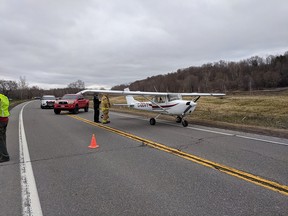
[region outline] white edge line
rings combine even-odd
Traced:
[[[253,140],[265,142],[271,143],[275,144],[284,145],[288,146],[288,143],[285,143],[274,141],[262,139],[250,137],[241,135],[234,135],[241,138],[243,138]]]
[[[194,130],[196,130],[212,133],[219,134],[229,136],[234,136],[234,134],[221,132],[211,130],[198,128],[192,127],[187,127]]]
[[[30,156],[25,133],[23,121],[23,110],[26,105],[31,102],[27,102],[22,108],[19,115],[19,140],[20,162],[21,185],[22,203],[22,216],[41,216],[43,215],[41,207],[37,189],[30,158]]]
[[[197,128],[188,126],[187,128],[195,130],[207,132],[212,133],[219,134],[227,136],[233,136],[245,139],[248,139],[258,141],[269,143],[271,143],[275,144],[288,146],[288,143],[279,142],[270,140],[268,140],[257,138],[250,137],[242,135],[235,134],[229,133],[220,132],[206,129]],[[177,126],[173,124],[165,121],[163,120],[161,120],[162,123],[174,126]],[[122,115],[130,118],[134,118],[130,116],[132,115],[127,115]],[[143,120],[145,119],[139,118],[135,118],[138,119]],[[119,115],[118,112],[116,115]],[[120,115],[121,117],[121,113]]]
[[[285,145],[288,146],[288,143],[284,143],[275,141],[262,139],[258,138],[255,138],[247,136],[235,134],[226,133],[214,131],[213,130],[201,129],[193,127],[188,127],[195,130],[198,130],[212,133],[225,135],[228,136],[233,136],[245,139],[253,140],[258,141],[269,143],[277,144],[281,145]]]

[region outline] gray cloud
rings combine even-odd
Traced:
[[[205,0],[201,1],[193,0],[170,1],[134,0],[113,1],[83,0],[26,0],[22,1],[14,0],[0,0],[0,79],[19,80],[20,76],[25,76],[30,85],[37,85],[43,88],[63,87],[79,79],[85,82],[86,86],[100,86],[107,87],[130,82],[151,76],[175,71],[181,68],[222,60],[240,60],[255,55],[282,54],[288,50],[288,16],[287,12],[288,4],[287,0],[232,0]]]

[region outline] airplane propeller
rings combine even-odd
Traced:
[[[198,98],[199,100],[201,96],[197,96],[193,101],[193,102],[197,102],[198,100]]]
[[[182,114],[182,117],[184,117],[187,112],[188,112],[190,108],[192,108],[191,102],[189,102],[189,105]]]
[[[188,122],[184,119],[184,117],[189,110],[194,106],[195,106],[195,102],[201,97],[199,96],[197,97],[193,100],[192,101],[187,103],[187,105],[190,105],[183,111],[185,112],[183,112],[181,117],[179,117],[178,122],[180,119],[180,123],[182,119],[182,124],[185,128],[186,127],[188,126]]]
[[[189,101],[189,105],[182,114],[182,117],[184,117],[187,112],[191,109],[196,101],[201,97],[199,96],[197,97],[190,102]],[[191,105],[192,103],[193,105]]]

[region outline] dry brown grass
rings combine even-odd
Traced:
[[[288,95],[270,96],[257,95],[245,96],[230,96],[228,95],[221,99],[219,98],[202,98],[197,107],[194,113],[194,118],[199,120],[200,119],[218,121],[236,124],[276,128],[281,129],[288,129]]]

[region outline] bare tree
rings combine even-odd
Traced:
[[[20,91],[20,99],[22,100],[24,98],[28,98],[28,82],[26,81],[26,77],[24,76],[25,77],[20,76],[19,85],[18,83],[18,88]]]
[[[0,81],[0,92],[1,92],[6,95],[9,96],[9,92],[10,92],[17,89],[18,86],[16,82],[15,81],[1,80]]]
[[[79,80],[76,81],[69,84],[68,85],[67,87],[69,88],[84,89],[85,89],[85,83],[83,81]]]
[[[20,76],[20,78],[18,86],[19,89],[27,89],[29,84],[27,83],[25,75],[24,77]]]

